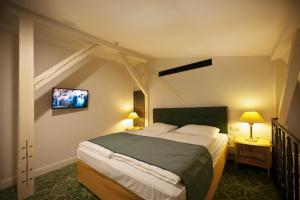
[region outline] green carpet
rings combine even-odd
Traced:
[[[280,198],[273,184],[268,177],[266,171],[258,168],[244,165],[239,165],[238,170],[234,170],[232,162],[227,162],[225,170],[214,199],[217,200],[270,200],[268,199],[279,200]],[[33,200],[78,200],[82,199],[87,200],[97,200],[97,198],[84,187],[77,182],[76,177],[76,168],[75,164],[73,164],[63,168],[36,178],[36,190],[35,195],[28,199]],[[16,199],[16,185],[0,191],[0,200],[12,200]]]

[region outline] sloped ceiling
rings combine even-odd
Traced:
[[[238,0],[127,0],[11,0],[15,3],[30,10],[106,40],[109,41],[117,41],[120,46],[140,52],[149,55],[157,57],[184,57],[207,56],[240,56],[271,55],[283,32],[288,18],[289,1],[285,0],[247,0],[249,1]]]

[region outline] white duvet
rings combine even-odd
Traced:
[[[118,153],[113,152],[110,150],[98,145],[88,141],[84,141],[79,144],[80,147],[87,149],[101,156],[105,157],[109,159],[113,159],[124,162],[136,168],[154,176],[162,180],[170,183],[176,185],[181,179],[179,176],[171,172],[149,164],[135,159]],[[148,131],[147,132],[143,131],[130,132],[133,134],[148,136],[161,138],[176,141],[190,144],[194,144],[206,146],[208,148],[216,139],[213,137],[209,137],[189,135],[180,134],[175,132],[170,132],[158,134],[156,131],[152,133]]]
[[[97,154],[107,158],[110,159],[111,157],[111,156],[115,153],[110,150],[103,147],[94,143],[88,141],[84,141],[80,143],[79,146],[80,147],[87,149]]]
[[[115,159],[126,163],[136,168],[137,169],[141,170],[158,178],[167,182],[174,184],[174,185],[178,183],[181,179],[179,176],[171,172],[160,168],[150,164],[143,162],[127,156],[121,154],[115,153],[114,153],[111,158],[111,159]]]

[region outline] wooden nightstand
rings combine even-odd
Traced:
[[[243,137],[237,137],[234,139],[235,145],[235,166],[236,168],[238,163],[242,163],[260,167],[267,169],[268,173],[269,176],[270,174],[271,162],[271,143],[269,140],[265,139],[258,139],[252,142],[248,141],[247,138]]]
[[[235,145],[233,144],[228,144],[227,147],[227,159],[230,160],[234,161],[235,155]]]

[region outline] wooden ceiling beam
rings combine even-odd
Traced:
[[[148,125],[149,123],[149,92],[146,86],[146,84],[143,84],[143,82],[138,75],[131,64],[130,64],[128,59],[125,55],[121,54],[120,53],[120,57],[122,61],[124,66],[132,78],[143,93],[145,97],[145,125]],[[146,75],[148,75],[147,73]]]
[[[91,44],[81,49],[62,61],[52,67],[39,75],[36,78],[35,76],[34,83],[35,91],[39,89],[58,76],[63,73],[70,68],[88,56],[89,56],[92,50],[95,46],[98,46],[95,44]]]
[[[126,69],[137,85],[141,90],[145,96],[148,96],[148,91],[147,89],[142,82],[138,75],[133,68],[129,62],[126,56],[122,54],[120,54],[120,56],[124,65]]]

